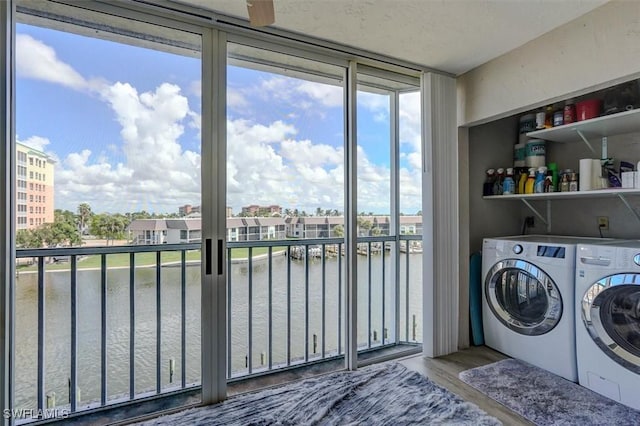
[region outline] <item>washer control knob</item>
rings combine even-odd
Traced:
[[[520,244],[516,244],[513,248],[513,252],[516,254],[521,254],[523,252],[523,248]]]

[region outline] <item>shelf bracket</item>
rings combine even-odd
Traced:
[[[547,225],[547,232],[550,232],[550,202],[551,201],[547,200],[547,219],[546,219],[525,199],[521,199],[521,200],[538,218],[541,221],[546,225]]]
[[[594,154],[596,154],[596,152],[588,140],[584,135],[579,129],[577,129],[575,130],[582,140],[588,147],[592,152]]]
[[[636,217],[640,222],[640,215],[636,209],[631,206],[623,194],[618,193],[617,195],[620,199],[625,205]]]

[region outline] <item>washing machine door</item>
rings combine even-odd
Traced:
[[[497,319],[511,330],[524,335],[540,335],[550,332],[558,323],[562,315],[562,299],[558,287],[546,273],[535,265],[526,261],[517,259],[506,259],[495,264],[487,273],[485,279],[485,298],[491,310]]]
[[[640,274],[630,273],[632,274],[616,274],[603,278],[589,287],[582,298],[582,319],[592,339],[611,359],[630,370],[640,374]]]

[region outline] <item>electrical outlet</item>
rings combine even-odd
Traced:
[[[601,230],[608,230],[609,228],[609,220],[607,216],[599,216],[598,218],[597,216],[598,225]]]
[[[529,216],[525,218],[525,225],[530,228],[535,226],[534,216]]]

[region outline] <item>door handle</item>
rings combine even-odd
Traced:
[[[222,275],[223,273],[223,240],[219,238],[218,243],[218,275]]]
[[[207,275],[211,275],[211,260],[212,253],[211,255],[212,247],[212,240],[210,239],[205,239],[205,274]]]

